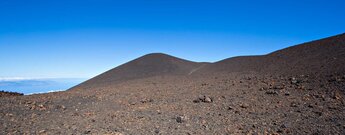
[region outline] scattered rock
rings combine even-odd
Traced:
[[[196,99],[192,101],[194,102],[192,103],[197,103],[202,102],[198,99]]]
[[[299,82],[295,77],[291,77],[293,78],[290,78],[292,84],[298,84]]]
[[[298,104],[294,102],[293,101],[290,105],[290,107],[298,107]]]
[[[212,98],[209,97],[204,95],[200,95],[198,98],[198,99],[193,100],[194,103],[204,102],[205,103],[209,103],[213,102]]]
[[[154,133],[155,132],[157,134],[159,134],[160,130],[159,129],[155,129]]]
[[[275,95],[277,95],[279,93],[273,90],[268,90],[270,91],[266,91],[266,94]]]
[[[66,107],[63,105],[58,105],[57,104],[56,109],[61,110],[59,109],[63,110],[66,110]]]
[[[202,83],[201,86],[207,86],[209,84],[205,83]]]
[[[43,111],[47,110],[46,106],[42,104],[40,104],[38,105],[39,109],[39,110]]]
[[[5,116],[13,117],[14,115],[10,113],[6,113]]]
[[[37,133],[40,135],[45,135],[46,134],[46,130],[41,130]]]
[[[147,103],[155,101],[154,100],[150,98],[148,99],[149,98],[145,98],[140,101],[142,103]]]
[[[87,130],[82,133],[86,134],[90,134],[92,132],[89,130]]]
[[[319,111],[315,111],[313,112],[319,116],[322,116],[323,113]]]
[[[337,91],[336,91],[332,94],[332,98],[337,100],[341,99],[341,94]]]
[[[249,107],[249,104],[245,103],[242,103],[241,102],[240,107],[245,109]]]
[[[134,101],[128,101],[128,104],[131,105],[135,105],[138,104]]]
[[[276,85],[272,87],[274,88],[272,89],[284,89],[284,86],[280,85]]]
[[[182,116],[177,116],[176,118],[176,122],[181,123],[185,122],[184,121],[184,117]]]
[[[213,100],[209,97],[204,97],[206,98],[202,101],[206,103],[211,103],[212,101]]]

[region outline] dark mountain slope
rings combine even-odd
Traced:
[[[306,43],[286,48],[266,55],[258,56],[245,56],[229,58],[215,63],[198,63],[185,60],[164,54],[156,53],[146,55],[122,65],[93,78],[73,88],[88,87],[93,87],[101,85],[103,86],[109,84],[128,80],[145,78],[154,76],[173,75],[191,75],[189,74],[197,75],[236,72],[254,72],[266,74],[287,74],[291,75],[304,74],[329,74],[339,72],[345,72],[345,34],[342,34],[331,37]]]
[[[185,60],[164,54],[160,53],[153,53],[141,57],[110,70],[83,83],[77,86],[78,87],[82,86],[85,87],[89,87],[95,85],[106,85],[110,83],[114,83],[133,79],[137,79],[155,76],[172,75],[188,75],[196,69],[208,63],[198,63]]]
[[[69,91],[23,96],[10,96],[0,97],[0,134],[103,134],[116,135],[139,134],[189,134],[193,135],[206,134],[291,134],[345,134],[345,91],[344,52],[344,35],[337,36],[287,48],[267,55],[230,58],[213,64],[196,63],[162,54],[150,54],[115,68],[77,86]],[[320,74],[311,74],[316,72]]]
[[[259,56],[250,56],[236,57],[227,59],[208,65],[202,69],[197,72],[200,73],[204,73],[227,72],[248,72],[252,71],[257,72],[275,74],[275,73],[282,74],[292,74],[309,73],[317,74],[321,72],[323,73],[336,72],[344,72],[345,66],[345,34],[335,36],[331,37],[306,43],[294,46],[271,53],[267,55]]]

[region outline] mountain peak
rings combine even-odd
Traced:
[[[163,60],[168,60],[168,59],[172,60],[176,59],[174,60],[180,60],[187,61],[167,54],[161,53],[149,53],[151,54],[147,54],[143,56],[138,58],[138,60],[148,59]]]
[[[162,53],[150,53],[124,64],[110,70],[87,81],[78,86],[88,86],[96,84],[99,85],[105,85],[113,83],[118,82],[135,79],[145,78],[154,76],[175,75],[187,75],[189,74],[202,65],[205,65],[205,63],[199,63],[186,60],[169,55]]]
[[[143,56],[168,56],[173,57],[173,56],[163,53],[155,52],[157,53],[150,53]]]

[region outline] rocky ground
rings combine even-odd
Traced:
[[[242,74],[234,73],[207,77],[169,76],[160,76],[129,81],[95,89],[86,89],[47,94],[16,97],[1,98],[0,114],[1,120],[0,134],[345,134],[345,109],[344,102],[345,74],[335,74],[324,76],[301,75],[297,76],[282,76],[260,75],[253,73]]]
[[[218,134],[222,135],[233,134],[316,134],[336,134],[345,135],[345,34],[335,36],[291,47],[261,56],[239,57],[231,58],[213,63],[198,63],[162,54],[149,54],[108,71],[72,88],[68,91],[24,96],[14,96],[0,91],[0,134],[102,134],[125,135],[150,134],[188,134],[198,135]]]

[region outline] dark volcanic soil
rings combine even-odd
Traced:
[[[59,92],[26,96],[0,97],[0,134],[113,134],[117,135],[124,134],[227,134],[345,134],[345,34],[332,37],[295,46],[262,56],[240,57],[227,59],[216,63],[197,63],[188,61],[162,54],[150,54],[106,72],[65,92]]]

